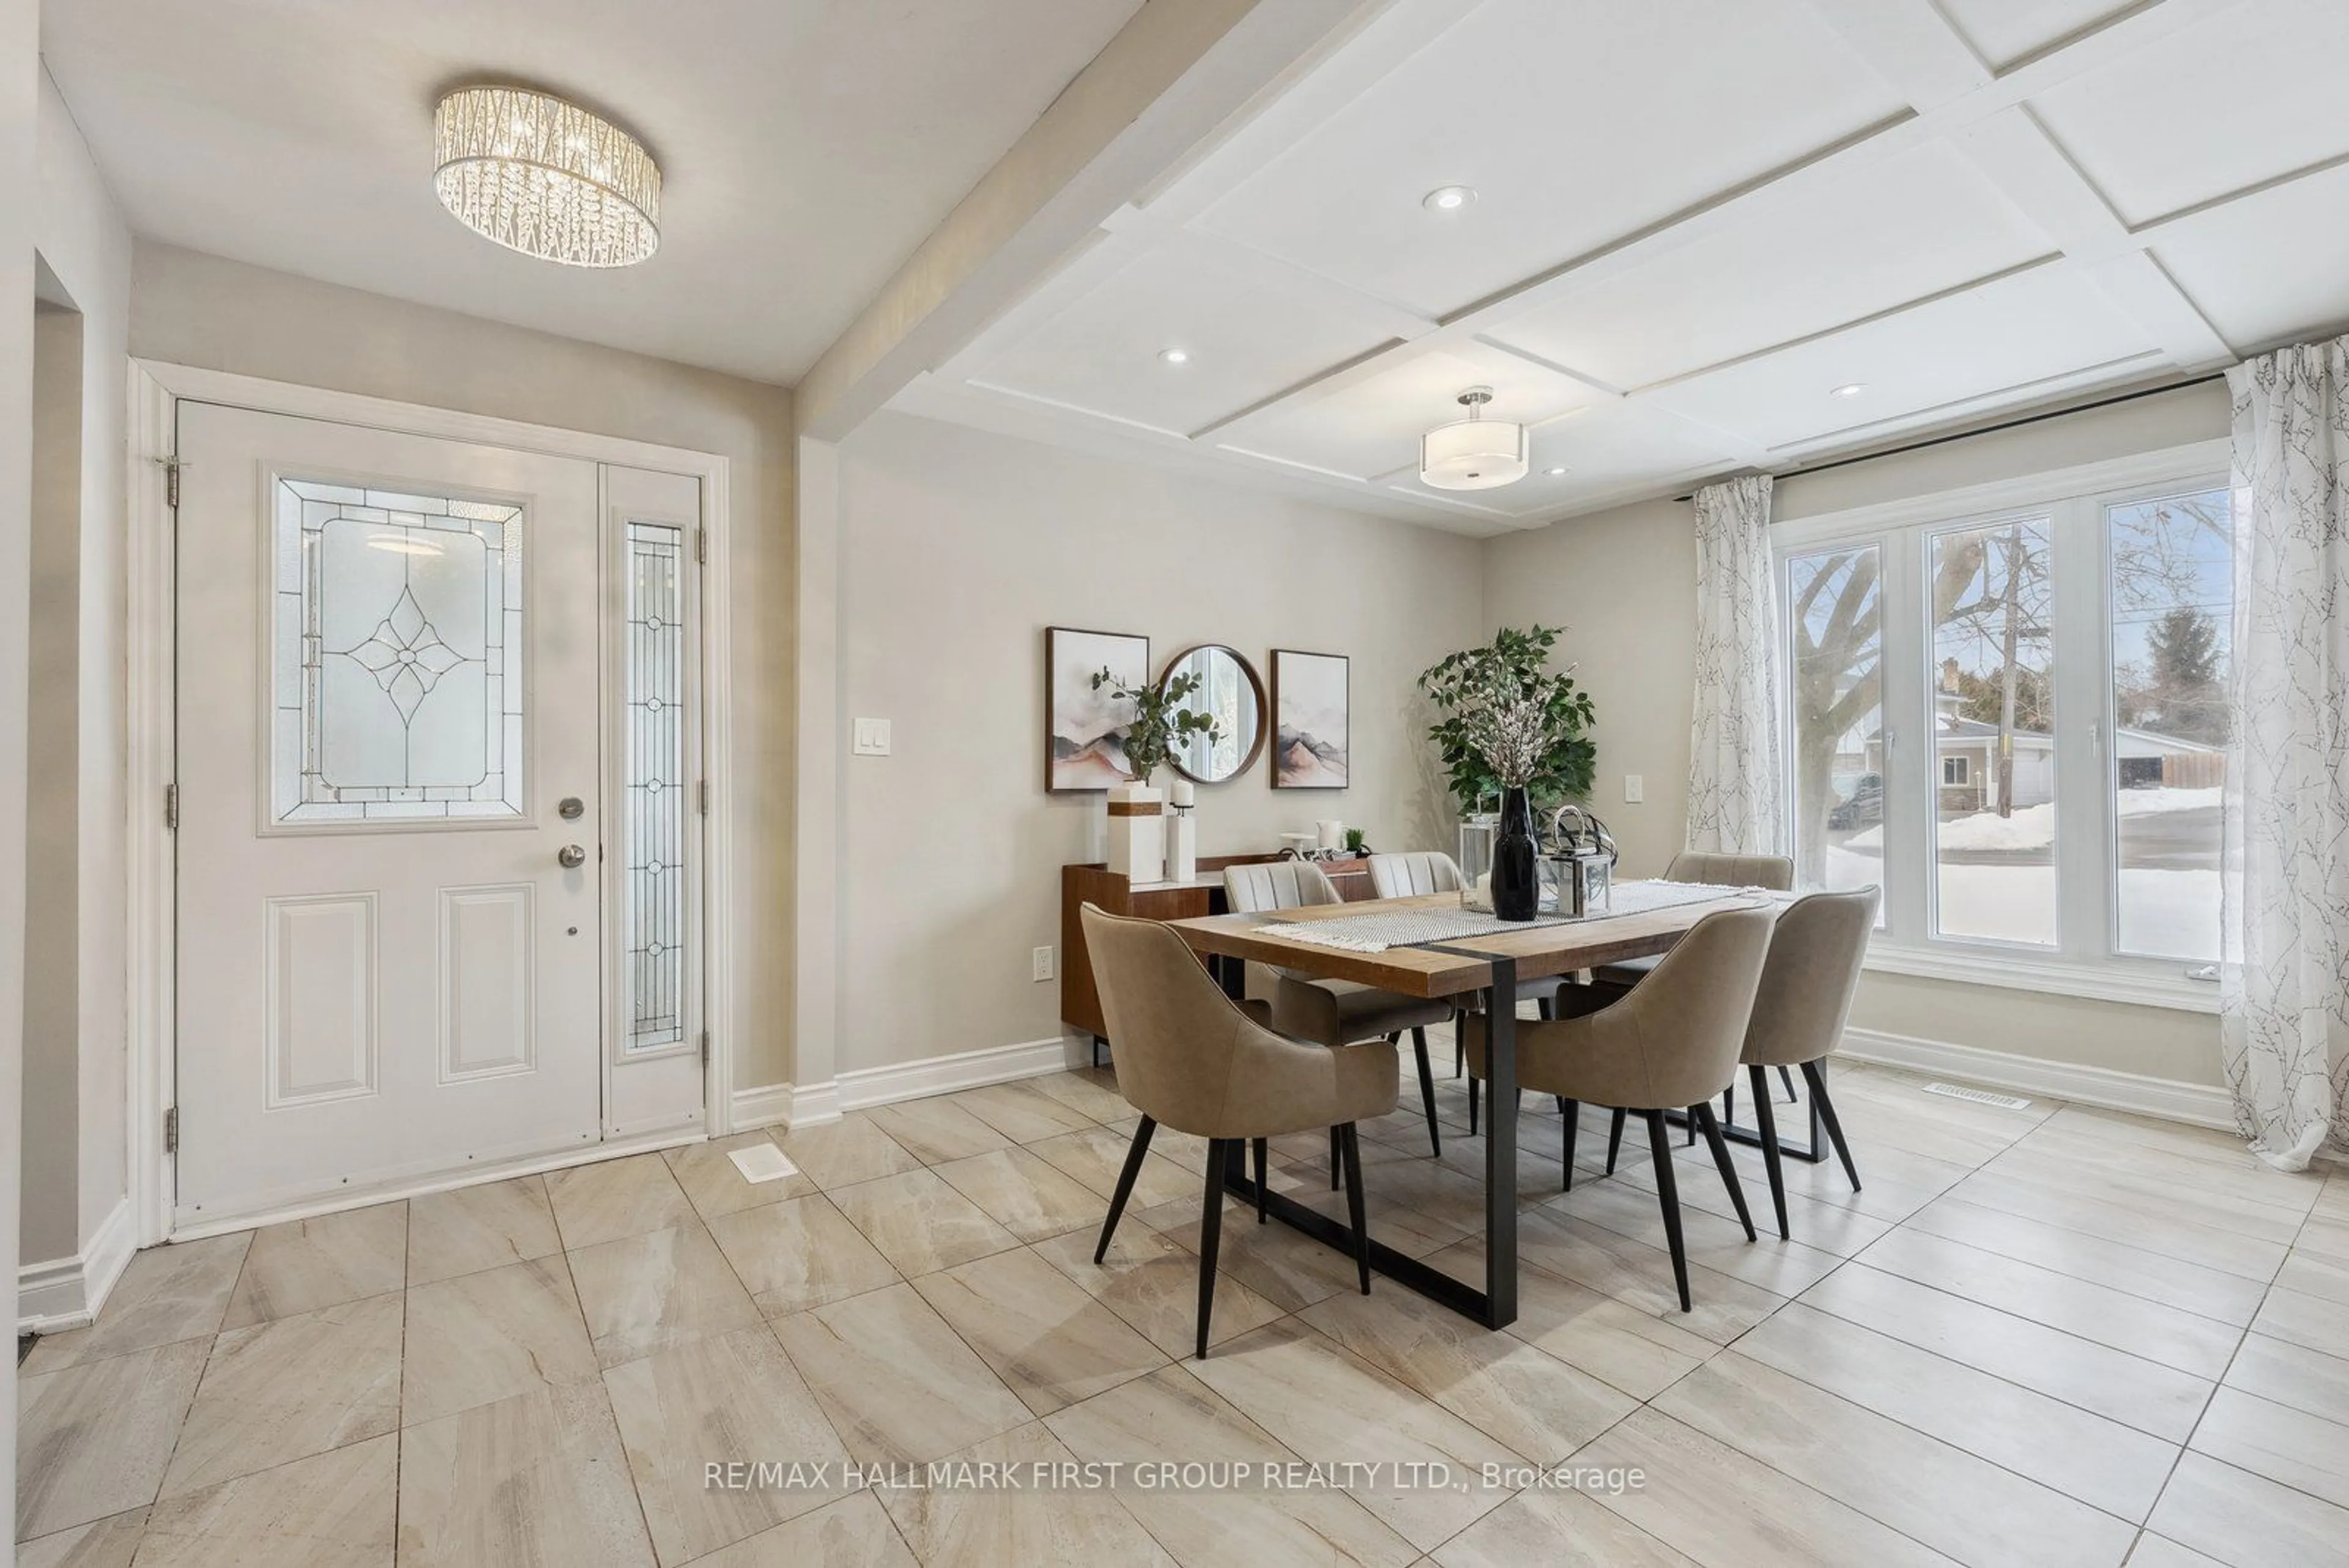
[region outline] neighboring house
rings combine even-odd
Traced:
[[[1997,808],[1997,762],[2000,731],[1997,725],[1960,717],[1953,661],[1945,670],[1943,687],[1935,692],[1936,756],[1939,813],[1944,817]],[[2051,801],[2054,796],[2054,740],[2047,732],[2017,729],[2012,735],[2014,756],[2012,808],[2020,809]],[[1880,732],[1868,742],[1870,771],[1882,773],[1884,764]]]
[[[1937,717],[1936,752],[1941,815],[1947,815],[1996,808],[1999,728],[1995,725],[1943,714]],[[2018,809],[2045,803],[2054,797],[2054,742],[2050,734],[2019,730],[2013,732],[2013,760],[2012,807]]]
[[[2119,788],[2205,788],[2220,786],[2224,781],[2224,747],[2136,727],[2121,726],[2116,730],[2114,750]]]

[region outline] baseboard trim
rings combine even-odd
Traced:
[[[832,1082],[806,1085],[772,1085],[738,1091],[732,1098],[733,1125],[738,1131],[774,1125],[802,1127],[837,1120],[846,1112],[1055,1073],[1085,1064],[1086,1049],[1068,1036],[974,1050],[906,1063],[843,1072]]]
[[[969,1051],[908,1063],[846,1071],[837,1075],[840,1109],[849,1111],[1061,1072],[1083,1060],[1078,1047],[1065,1035],[1047,1039]]]
[[[169,1241],[186,1241],[534,1174],[541,1174],[704,1141],[708,1134],[698,1125],[680,1132],[655,1131],[474,1165],[415,1177],[396,1179],[359,1188],[195,1219],[176,1215]]]
[[[762,1084],[755,1088],[738,1088],[733,1096],[733,1128],[740,1133],[753,1133],[763,1126],[807,1126],[817,1121],[839,1121],[840,1105],[823,1105],[833,1088],[827,1084],[810,1084],[803,1089],[797,1084]]]
[[[1983,1086],[2056,1099],[2230,1132],[2237,1130],[2231,1098],[2224,1088],[1878,1031],[1851,1028],[1845,1031],[1841,1054],[1848,1058],[1956,1079]]]
[[[133,1215],[126,1195],[102,1220],[86,1248],[76,1256],[22,1266],[19,1272],[18,1333],[52,1334],[89,1325],[103,1305],[135,1250]]]

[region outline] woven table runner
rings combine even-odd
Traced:
[[[1277,920],[1258,929],[1291,940],[1343,950],[1374,953],[1396,947],[1422,946],[1648,912],[1684,905],[1714,901],[1738,892],[1761,891],[1710,885],[1636,880],[1614,884],[1607,909],[1579,919],[1547,911],[1528,921],[1503,921],[1491,913],[1465,909],[1381,911],[1315,920]]]

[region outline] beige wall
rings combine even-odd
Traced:
[[[1479,641],[1482,588],[1477,543],[1308,502],[1293,501],[885,412],[840,449],[842,730],[859,715],[892,721],[894,755],[844,759],[841,1068],[843,1072],[1059,1035],[1058,985],[1030,980],[1030,949],[1058,942],[1060,867],[1100,857],[1104,808],[1100,795],[1049,795],[1043,787],[1044,628],[1061,624],[1148,635],[1154,669],[1192,642],[1229,642],[1262,670],[1275,645],[1349,655],[1353,787],[1342,793],[1271,791],[1265,759],[1236,782],[1198,791],[1202,854],[1278,848],[1275,833],[1339,816],[1389,849],[1448,846],[1451,836],[1412,682],[1416,672],[1448,650]]]
[[[1493,625],[1567,624],[1561,650],[1592,693],[1598,714],[1598,811],[1617,832],[1628,873],[1654,874],[1681,845],[1684,835],[1693,662],[1695,557],[1689,505],[1662,500],[1624,506],[1490,542],[1485,558],[1486,618]],[[1862,1028],[2198,1084],[2220,1083],[2216,1017],[1922,978],[1873,972],[1865,979],[1851,1023]],[[1773,517],[1784,521],[2213,439],[2229,433],[2228,399],[2222,385],[2207,384],[1783,481],[1776,488]],[[1624,774],[1645,775],[1647,805],[1623,804]]]
[[[732,511],[733,777],[715,781],[734,805],[736,1088],[789,1080],[791,1073],[792,676],[792,418],[789,390],[144,242],[136,250],[129,344],[133,356],[718,453],[730,459]]]
[[[22,1133],[21,1059],[23,995],[25,773],[29,737],[26,721],[32,358],[39,10],[36,0],[0,0],[0,1138],[13,1143]],[[18,1257],[19,1169],[16,1158],[0,1158],[0,1260]],[[16,1473],[16,1422],[0,1423],[0,1476]],[[16,1365],[10,1356],[0,1375],[0,1408],[16,1408]],[[15,1540],[14,1487],[0,1496],[0,1540]]]
[[[24,1095],[27,1114],[23,1147],[22,1263],[72,1258],[78,1251],[78,1210],[79,1180],[78,703],[79,549],[81,538],[82,316],[45,300],[36,313],[27,721],[39,743],[28,760],[26,867],[27,902],[41,917],[28,922],[25,939]]]
[[[131,236],[53,82],[39,81],[36,239],[45,291],[57,306],[39,317],[40,374],[53,400],[36,425],[31,725],[41,742],[30,772],[31,899],[43,917],[27,933],[26,1133],[23,1151],[23,1262],[52,1262],[82,1253],[127,1194],[126,1029],[127,818],[125,798],[125,373]]]
[[[1694,665],[1694,542],[1689,506],[1661,500],[1619,507],[1539,530],[1499,536],[1485,545],[1485,610],[1488,627],[1563,626],[1557,657],[1571,665],[1594,703],[1597,780],[1592,806],[1616,836],[1626,876],[1657,876],[1683,844]],[[1625,774],[1643,777],[1644,804],[1625,802]]]

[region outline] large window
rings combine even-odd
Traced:
[[[2219,488],[2107,505],[2105,510],[2112,587],[2111,655],[2115,709],[2112,742],[2117,949],[2125,952],[2215,961],[2220,952],[2220,794],[2230,725],[2224,693],[2231,630],[2232,581],[2229,493]]]
[[[1881,555],[1874,544],[1796,556],[1786,563],[1794,648],[1792,731],[1796,755],[1795,803],[1798,879],[1803,886],[1848,889],[1881,882],[1884,827],[1881,715]]]
[[[1927,543],[1932,680],[1930,731],[1940,779],[1934,804],[1934,928],[1936,934],[2050,946],[2055,941],[2056,898],[2051,529],[2046,517],[2028,517],[1931,532]]]
[[[1947,504],[1781,524],[1776,530],[1786,631],[1792,836],[1801,887],[1882,887],[1885,961],[2006,968],[2038,976],[2094,972],[2112,985],[2172,988],[2218,957],[2220,818],[2228,721],[2223,698],[2232,610],[2229,495],[2207,450],[2136,464],[2122,487],[2111,470],[2081,478],[2082,493],[2006,484]]]

